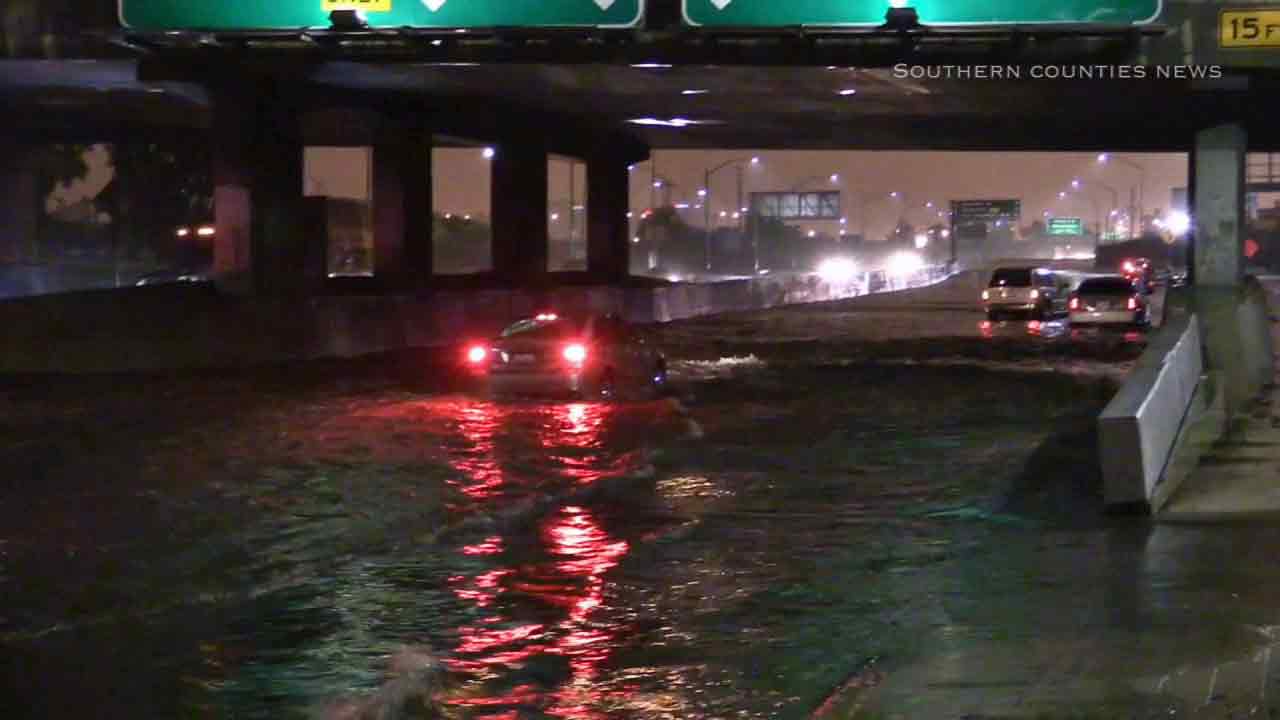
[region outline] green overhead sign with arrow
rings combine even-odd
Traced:
[[[921,24],[931,25],[1070,24],[1078,23],[1105,24],[1144,24],[1156,21],[1162,10],[1162,0],[905,0],[893,4],[915,9]],[[682,0],[686,25],[710,27],[829,26],[877,26],[883,24],[891,3],[881,0]]]
[[[637,26],[643,14],[643,0],[119,0],[119,20],[124,27],[141,32],[197,30],[219,31],[290,30],[330,27],[329,14],[336,9],[361,11],[371,28],[404,28],[583,27],[600,28]]]

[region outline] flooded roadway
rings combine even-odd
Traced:
[[[1063,707],[1108,709],[1100,718],[1183,711],[1168,674],[1249,655],[1270,643],[1280,533],[1256,529],[1153,528],[1140,519],[1102,517],[1092,424],[1136,350],[1103,357],[981,338],[975,315],[964,313],[964,338],[932,341],[931,365],[911,338],[787,337],[750,331],[754,321],[705,321],[674,326],[661,335],[672,353],[676,398],[625,404],[494,404],[434,383],[428,370],[384,373],[374,364],[331,377],[225,377],[6,391],[5,448],[10,474],[0,506],[5,690],[23,717],[361,717],[760,718],[853,717],[857,710],[913,718],[1030,714]],[[841,322],[809,311],[786,326]]]

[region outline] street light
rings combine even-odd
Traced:
[[[761,162],[759,156],[751,156],[746,158],[736,158],[728,160],[704,171],[704,182],[703,189],[699,191],[699,197],[704,197],[704,258],[705,268],[708,273],[712,270],[711,233],[711,201],[710,197],[713,176],[722,170],[731,166],[736,166],[738,173],[737,202],[735,207],[743,207],[744,179],[741,165],[747,163],[753,166],[758,166]],[[758,267],[758,252],[755,248],[755,240],[753,235],[753,254],[757,255],[755,263]]]
[[[482,156],[486,159],[492,159],[495,157],[496,151],[493,147],[485,147],[482,151]]]
[[[1130,236],[1134,238],[1135,224],[1140,227],[1142,223],[1142,215],[1145,211],[1145,194],[1146,168],[1137,162],[1124,158],[1114,156],[1107,153],[1102,153],[1097,156],[1097,163],[1106,165],[1114,161],[1137,170],[1139,174],[1138,196],[1136,213],[1132,213],[1137,223],[1130,223]],[[1134,210],[1131,194],[1131,211]]]

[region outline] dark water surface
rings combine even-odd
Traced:
[[[1089,378],[959,367],[775,366],[750,361],[680,365],[680,399],[618,404],[497,404],[459,394],[415,393],[396,386],[182,402],[184,421],[86,437],[21,470],[4,496],[0,548],[5,690],[21,717],[350,718],[361,703],[388,703],[391,664],[439,662],[428,691],[448,712],[463,717],[808,718],[852,674],[873,665],[883,674],[877,701],[910,717],[952,717],[918,702],[945,702],[947,683],[982,683],[977,667],[1008,663],[1028,689],[1055,673],[1087,696],[1138,657],[1176,666],[1179,651],[1243,653],[1273,615],[1275,534],[1257,530],[1152,529],[1144,520],[1102,518],[1092,423],[1112,386]]]

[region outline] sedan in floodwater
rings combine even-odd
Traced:
[[[1149,305],[1141,284],[1121,275],[1086,278],[1069,299],[1069,320],[1074,334],[1078,330],[1094,330],[1106,328],[1130,330],[1148,328],[1151,321]]]
[[[547,395],[608,399],[632,391],[653,392],[662,388],[667,380],[666,359],[627,323],[615,315],[591,315],[577,320],[552,313],[544,313],[514,323],[493,340],[468,346],[465,357],[468,367],[485,378],[489,392],[496,396]]]

